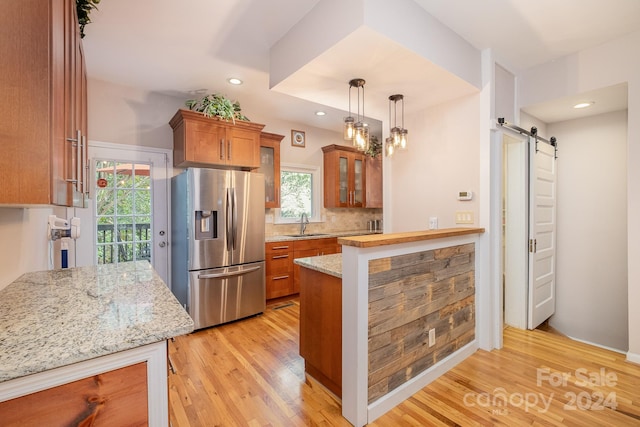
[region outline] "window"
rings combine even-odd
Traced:
[[[288,223],[299,222],[300,218],[303,213],[308,216],[310,221],[316,222],[320,222],[320,173],[317,167],[294,165],[287,165],[283,164],[281,167],[281,186],[280,190],[281,198],[281,206],[277,215],[277,223]]]
[[[123,163],[107,160],[96,160],[96,176],[98,185],[95,191],[97,238],[97,264],[106,264],[139,260],[151,260],[151,226],[152,222],[150,164],[137,163]]]

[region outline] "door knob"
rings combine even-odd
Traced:
[[[159,243],[159,247],[164,248],[166,246],[166,242],[163,241]]]

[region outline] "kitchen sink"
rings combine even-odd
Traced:
[[[313,237],[324,236],[328,236],[328,234],[316,233],[307,233],[303,234],[289,234],[285,236],[292,237]]]

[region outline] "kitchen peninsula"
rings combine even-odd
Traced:
[[[481,228],[451,228],[416,232],[358,236],[337,239],[342,246],[342,255],[302,258],[295,261],[304,272],[300,293],[300,348],[307,372],[336,394],[342,397],[342,414],[354,425],[361,426],[371,422],[478,349],[476,338],[476,247],[479,236],[485,231]],[[341,355],[339,368],[332,353]],[[334,347],[326,347],[333,341]]]
[[[50,419],[64,426],[90,419],[98,425],[122,425],[126,423],[168,426],[167,339],[193,331],[192,320],[147,261],[123,263],[29,273],[25,274],[0,292],[0,410],[4,425],[51,425]]]

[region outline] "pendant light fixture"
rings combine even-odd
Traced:
[[[404,97],[400,94],[397,94],[389,96],[389,125],[393,125],[390,131],[390,136],[385,140],[386,144],[385,151],[387,156],[391,156],[399,149],[406,149],[408,141],[408,131],[404,127]],[[398,127],[397,118],[397,102],[401,102],[401,123]]]
[[[368,124],[364,123],[364,90],[365,80],[360,78],[356,78],[349,81],[349,116],[344,119],[344,139],[352,141],[354,146],[361,151],[368,151],[370,140]],[[351,89],[355,87],[357,91],[357,113],[355,119],[352,115],[351,110]]]

